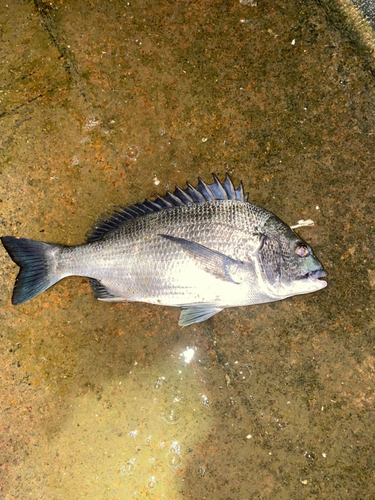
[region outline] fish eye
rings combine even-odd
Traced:
[[[309,250],[307,246],[305,244],[301,243],[297,243],[295,247],[295,252],[299,257],[303,258],[309,255]]]

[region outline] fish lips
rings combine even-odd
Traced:
[[[319,270],[312,271],[308,273],[307,272],[307,277],[311,278],[314,280],[327,276],[328,273],[323,269],[317,269]]]
[[[310,282],[313,282],[317,289],[323,288],[327,286],[327,282],[324,280],[319,279],[327,276],[328,273],[322,268],[316,270],[312,271],[309,272],[302,276],[301,277],[300,279],[306,280]]]

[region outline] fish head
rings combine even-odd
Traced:
[[[314,254],[312,248],[287,225],[272,214],[265,223],[260,233],[260,245],[257,254],[260,271],[268,295],[276,300],[295,295],[313,292],[321,289],[327,286],[326,281],[320,279],[327,275],[321,263]]]

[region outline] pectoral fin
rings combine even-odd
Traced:
[[[163,234],[160,234],[160,236],[173,242],[179,245],[187,251],[195,260],[198,266],[207,272],[222,280],[238,284],[240,281],[236,278],[236,274],[243,265],[243,263],[221,253],[210,249],[200,244],[181,238]]]
[[[191,306],[186,306],[182,307],[182,309],[179,320],[179,326],[187,326],[191,324],[200,322],[204,321],[221,311],[224,308],[214,306],[211,304],[201,304],[203,305]]]

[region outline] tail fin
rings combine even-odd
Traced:
[[[21,238],[17,238],[10,236],[5,236],[0,238],[3,245],[13,260],[20,268],[19,274],[16,279],[13,291],[12,300],[12,305],[18,305],[30,300],[47,289],[61,279],[54,274],[53,256],[59,246],[57,245]]]

